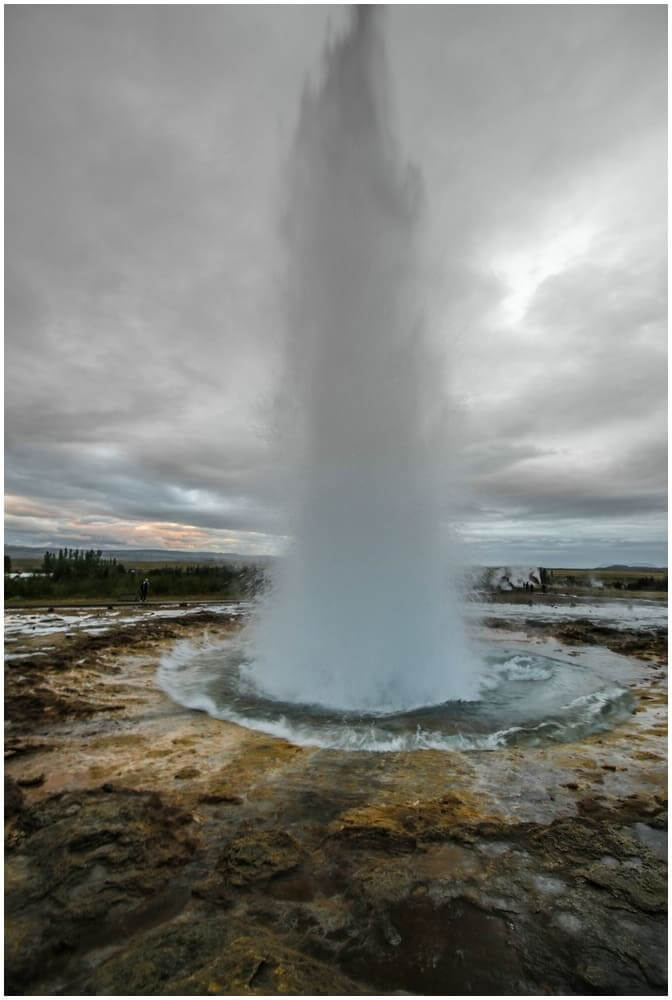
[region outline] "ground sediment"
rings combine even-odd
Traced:
[[[6,989],[15,993],[259,994],[286,993],[350,994],[395,991],[422,993],[571,993],[662,994],[666,993],[666,682],[657,648],[641,635],[640,660],[632,660],[632,687],[638,706],[630,721],[607,733],[565,745],[497,751],[360,753],[302,747],[182,709],[153,685],[158,654],[178,637],[237,627],[219,613],[146,620],[95,636],[66,631],[15,643],[6,673]],[[582,623],[573,623],[572,651],[605,638]],[[558,636],[525,627],[536,647],[558,648]]]

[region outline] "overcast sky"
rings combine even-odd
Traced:
[[[342,26],[346,9],[336,6],[6,6],[6,317],[5,321],[6,543],[188,548],[257,553],[282,551],[286,527],[273,484],[278,455],[270,417],[282,360],[282,214],[286,164],[306,75],[317,78],[325,34]],[[446,442],[459,441],[462,472],[451,502],[469,562],[568,565],[666,561],[666,6],[451,6],[389,7],[385,27],[400,145],[425,176],[428,209],[425,242],[432,272],[427,298],[430,332],[444,359]]]

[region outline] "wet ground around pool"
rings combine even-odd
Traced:
[[[156,664],[176,642],[229,638],[238,626],[226,613],[203,609],[187,616],[144,614],[90,635],[71,621],[40,637],[17,630],[6,652],[27,653],[6,668],[6,954],[8,987],[12,992],[57,994],[274,993],[559,993],[664,994],[666,990],[666,671],[646,629],[570,620],[547,627],[574,629],[568,642],[513,618],[474,628],[486,641],[617,675],[632,697],[635,711],[611,730],[559,745],[465,751],[350,752],[291,743],[177,706],[155,686]],[[638,638],[640,658],[612,653],[601,640],[615,641],[615,632]]]

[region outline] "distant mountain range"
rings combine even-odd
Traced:
[[[267,565],[274,561],[275,556],[261,555],[256,556],[237,553],[221,553],[205,551],[153,549],[102,549],[105,556],[123,561],[158,562],[224,563]],[[41,559],[45,552],[57,553],[62,546],[31,547],[27,546],[5,545],[4,553],[14,559]],[[98,548],[91,544],[84,544],[78,547],[84,550]],[[76,548],[79,546],[66,546],[70,548]]]
[[[597,567],[597,569],[608,570],[655,570],[659,571],[668,568],[664,566],[660,566],[653,564],[643,563],[641,564],[615,564]]]

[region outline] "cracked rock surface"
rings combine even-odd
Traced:
[[[49,634],[47,655],[28,655],[6,669],[7,710],[5,802],[6,992],[81,995],[311,994],[338,995],[396,992],[427,994],[665,994],[667,869],[666,687],[664,662],[648,644],[645,658],[629,661],[637,711],[619,728],[570,744],[498,751],[358,753],[298,746],[175,706],[153,683],[158,655],[175,638],[237,627],[224,616],[207,613],[193,618],[150,620],[95,636]],[[576,624],[571,641],[579,655],[600,637]],[[536,632],[527,641],[557,650],[558,640]],[[26,638],[19,651],[39,654],[40,643]]]

